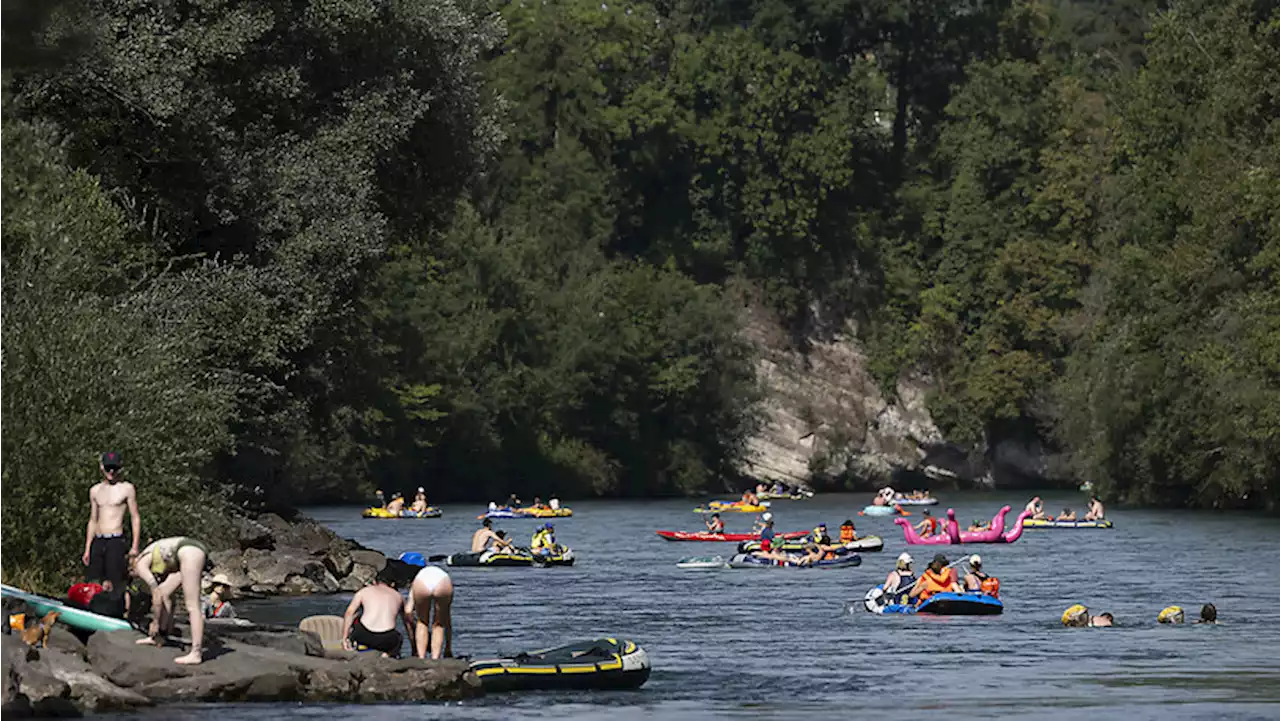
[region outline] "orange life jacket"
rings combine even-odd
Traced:
[[[980,588],[983,594],[998,598],[1000,585],[998,579],[994,577],[988,577],[981,582]]]
[[[938,533],[939,521],[935,518],[931,517],[926,520],[928,524],[925,533],[927,535],[932,535]]]
[[[851,542],[855,540],[855,528],[852,526],[842,526],[840,529],[840,541],[842,544]]]
[[[941,573],[936,573],[931,569],[927,569],[917,584],[924,588],[919,595],[920,602],[926,600],[936,593],[950,591],[956,580],[955,569],[944,568]]]

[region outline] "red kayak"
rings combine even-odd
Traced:
[[[655,532],[661,537],[669,541],[737,542],[760,540],[759,534],[739,533],[725,533],[717,534],[704,531],[698,532],[692,532],[659,530]],[[787,539],[796,539],[801,538],[809,534],[806,530],[777,534],[777,536]]]

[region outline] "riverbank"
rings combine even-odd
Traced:
[[[142,635],[133,631],[97,632],[85,642],[61,626],[55,628],[45,648],[28,647],[16,634],[3,635],[3,712],[6,717],[62,716],[132,709],[174,703],[209,702],[291,702],[398,703],[455,700],[482,695],[480,682],[464,660],[387,659],[375,654],[325,651],[316,635],[292,627],[212,622],[206,626],[205,663],[183,667],[172,660],[182,652],[175,646],[160,648],[135,643]]]

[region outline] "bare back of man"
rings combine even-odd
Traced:
[[[135,486],[120,479],[120,465],[99,465],[106,479],[94,485],[89,492],[91,511],[86,530],[86,538],[82,560],[87,567],[86,576],[89,580],[101,580],[107,588],[123,583],[128,576],[127,557],[129,553],[137,553],[141,523],[137,503]],[[130,540],[126,541],[124,533],[124,517],[127,510],[132,524]],[[119,459],[115,453],[104,454],[104,459]]]
[[[362,589],[355,594],[345,613],[343,641],[345,649],[361,647],[379,651],[391,656],[398,656],[403,638],[396,628],[397,619],[402,617],[403,599],[397,590],[383,583],[379,582]]]
[[[471,546],[471,552],[480,552],[486,550],[490,544],[495,542],[497,539],[496,533],[486,526],[476,531],[473,535]]]

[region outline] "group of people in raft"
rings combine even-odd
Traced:
[[[405,510],[405,500],[402,493],[394,493],[390,501],[386,501],[382,490],[377,490],[376,495],[378,506],[392,513],[398,514]],[[410,512],[423,513],[429,509],[426,495],[423,487],[418,487],[414,500],[408,509]]]
[[[898,556],[894,570],[890,571],[883,584],[882,589],[891,604],[905,605],[922,603],[938,593],[951,592],[976,592],[999,598],[999,579],[982,571],[982,558],[976,553],[968,557],[965,575],[961,579],[944,554],[936,554],[924,572],[917,578],[913,566],[914,560],[909,553],[904,552]]]
[[[86,568],[86,582],[72,587],[67,600],[92,610],[112,608],[118,598],[121,616],[135,618],[148,601],[152,616],[146,635],[136,643],[163,646],[173,631],[175,620],[173,595],[181,588],[191,632],[190,651],[174,659],[179,665],[202,663],[205,619],[235,615],[226,598],[231,582],[220,574],[207,580],[212,590],[206,600],[201,591],[206,572],[210,570],[209,551],[203,541],[182,535],[153,540],[139,550],[142,523],[135,486],[124,479],[121,453],[112,451],[101,454],[99,468],[103,478],[89,490],[90,511],[82,560]],[[348,649],[363,646],[398,654],[402,639],[395,629],[396,618],[403,616],[406,629],[413,628],[409,643],[415,656],[438,658],[451,655],[451,605],[454,585],[445,570],[427,565],[412,579],[407,600],[392,585],[395,580],[386,568],[373,584],[356,593],[345,614],[343,638]],[[126,512],[130,518],[130,533],[126,538],[124,524]]]
[[[1099,499],[1095,496],[1091,497],[1087,513],[1082,519],[1078,519],[1075,513],[1069,508],[1065,508],[1061,514],[1055,518],[1044,513],[1043,504],[1038,495],[1029,501],[1025,509],[1031,520],[1086,521],[1099,521],[1105,519],[1105,508]],[[927,537],[943,532],[942,522],[937,518],[933,516],[930,510],[926,509],[922,511],[922,520],[913,526],[914,530],[922,537]],[[990,529],[992,523],[988,520],[976,519],[967,527],[968,532],[981,531]]]
[[[835,558],[845,545],[858,539],[853,521],[847,519],[840,527],[838,541],[834,541],[829,534],[826,523],[819,523],[804,540],[803,553],[791,554],[775,547],[776,534],[772,512],[765,512],[759,516],[750,533],[760,535],[760,548],[752,552],[753,556],[799,566],[808,566],[815,562]],[[709,533],[723,534],[725,527],[719,513],[714,513],[703,521]]]

